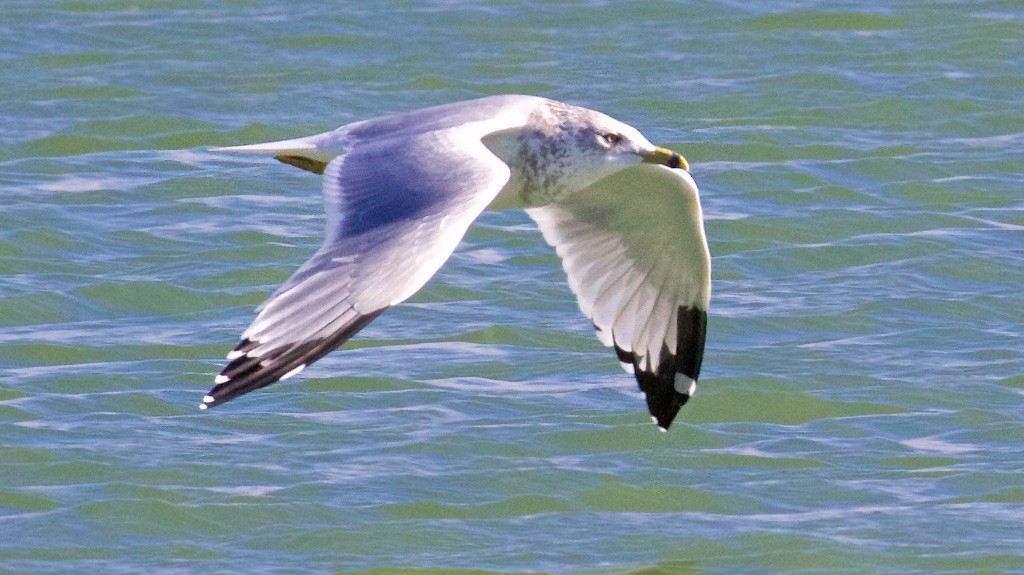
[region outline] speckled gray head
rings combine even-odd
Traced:
[[[545,205],[568,193],[585,189],[595,182],[623,169],[645,161],[667,164],[665,153],[678,159],[673,167],[688,168],[680,156],[651,144],[638,130],[600,112],[554,101],[548,101],[543,105],[536,107],[519,134],[516,155],[509,163],[513,180],[520,188],[519,193],[525,206]]]

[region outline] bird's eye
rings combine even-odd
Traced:
[[[602,137],[607,144],[611,145],[615,145],[621,142],[623,138],[621,135],[614,133],[607,133],[602,135]]]

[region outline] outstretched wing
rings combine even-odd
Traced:
[[[613,346],[623,367],[635,374],[639,387],[645,393],[650,413],[661,429],[667,429],[683,404],[694,394],[704,352],[706,316],[710,295],[710,263],[697,187],[687,172],[658,165],[643,164],[623,170],[555,204],[526,210],[538,225],[546,241],[556,248],[582,312],[593,320],[599,338],[605,345]]]
[[[216,386],[204,397],[202,407],[210,407],[289,377],[339,346],[387,308],[406,299],[421,288],[451,254],[474,219],[482,212],[509,179],[509,168],[481,143],[481,137],[505,127],[482,121],[420,132],[405,126],[395,130],[395,119],[383,128],[362,124],[346,133],[342,151],[324,168],[324,191],[328,233],[322,247],[262,305],[255,321],[242,335],[241,343],[228,355],[229,363],[215,380]]]

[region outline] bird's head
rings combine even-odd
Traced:
[[[542,110],[539,116],[534,117],[523,134],[520,157],[526,172],[528,184],[548,196],[557,197],[567,192],[579,191],[619,171],[641,163],[659,164],[670,168],[688,170],[688,164],[682,156],[666,148],[654,146],[635,128],[599,112],[558,103]]]

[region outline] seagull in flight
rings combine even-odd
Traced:
[[[414,295],[448,259],[474,220],[485,210],[524,209],[559,256],[582,313],[593,321],[598,339],[613,350],[624,369],[634,375],[655,424],[666,432],[680,409],[695,392],[703,358],[710,291],[710,261],[698,191],[685,159],[673,151],[652,145],[638,130],[599,112],[540,97],[504,95],[414,110],[349,124],[329,132],[285,141],[220,148],[214,151],[271,155],[280,161],[322,175],[327,228],[322,246],[258,308],[254,322],[246,329],[199,408],[206,409],[293,376],[352,337],[382,312]]]

